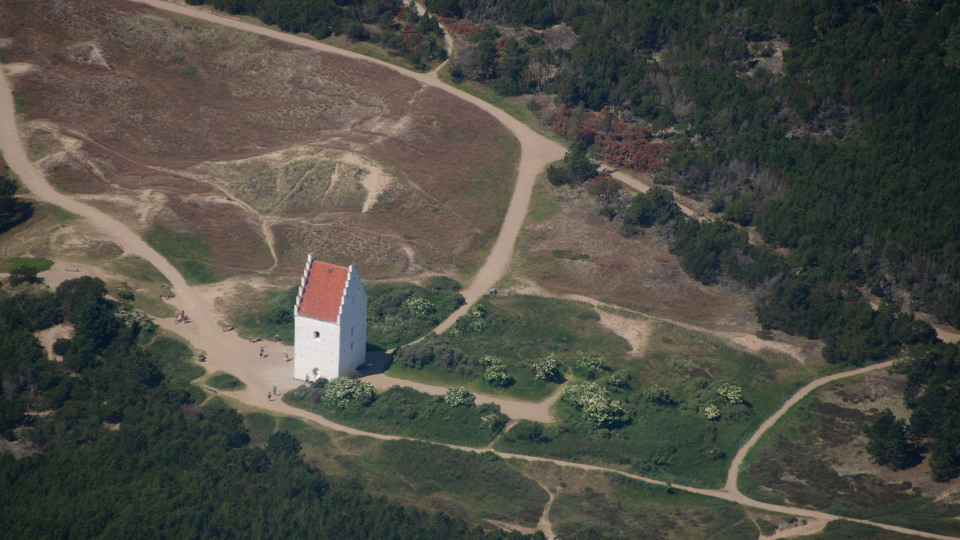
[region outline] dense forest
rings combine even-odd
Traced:
[[[427,538],[502,539],[543,538],[495,529],[488,532],[446,515],[406,508],[367,493],[356,481],[329,480],[322,472],[302,461],[298,439],[284,431],[273,433],[265,447],[252,446],[241,415],[216,398],[201,406],[202,392],[186,383],[193,375],[175,376],[190,371],[190,349],[183,342],[157,334],[151,322],[123,315],[124,311],[105,299],[105,284],[97,278],[84,277],[63,282],[54,292],[35,282],[0,288],[0,437],[32,451],[16,460],[10,451],[0,455],[0,522],[6,536],[20,538],[83,537],[97,538],[168,537],[191,538]],[[63,362],[50,361],[32,333],[65,321],[73,324],[76,336],[59,340],[52,346]]]

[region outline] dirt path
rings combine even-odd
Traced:
[[[36,197],[86,218],[95,229],[117,241],[126,252],[138,255],[151,262],[171,281],[176,297],[170,302],[186,312],[193,322],[178,324],[169,319],[159,321],[161,326],[186,338],[196,347],[207,351],[209,371],[221,369],[237,376],[248,385],[244,391],[224,393],[246,403],[285,415],[303,418],[342,432],[389,440],[405,438],[366,432],[334,423],[318,415],[288,406],[277,398],[262,397],[274,384],[284,393],[300,384],[292,379],[290,366],[283,360],[282,345],[267,344],[267,358],[257,357],[260,344],[247,343],[230,334],[222,333],[201,299],[168,262],[120,222],[98,210],[55,191],[27,158],[18,133],[11,89],[4,74],[0,73],[0,148],[9,166]],[[516,186],[499,236],[487,260],[471,284],[463,293],[468,306],[477,301],[503,274],[509,262],[515,240],[524,220],[536,176],[547,164],[562,157],[565,150],[562,146],[541,136],[504,112],[479,99],[441,83],[435,74],[416,74],[388,64],[312,41],[184,6],[153,0],[136,0],[154,7],[266,36],[310,48],[378,64],[450,93],[487,111],[513,132],[521,144],[521,155]],[[764,432],[798,400],[815,388],[830,381],[885,367],[887,363],[817,379],[795,395],[759,429],[737,455],[730,470],[726,490],[713,490],[678,486],[674,488],[727,500],[755,508],[824,520],[847,519],[821,512],[754,501],[736,491],[736,476],[743,458]],[[619,473],[645,482],[663,485],[663,482],[607,468],[535,457],[497,452],[501,457],[551,462],[561,466]],[[946,539],[950,537],[862,520],[851,520],[870,524],[901,533],[930,538]],[[436,330],[441,333],[466,309],[465,305]],[[475,452],[489,450],[446,445],[452,448]]]
[[[756,444],[766,431],[770,429],[789,409],[812,391],[825,384],[838,380],[882,369],[887,369],[892,365],[892,361],[885,362],[849,371],[822,377],[813,381],[802,388],[787,400],[772,416],[768,418],[740,449],[732,460],[724,489],[733,494],[745,498],[739,491],[737,483],[740,468],[747,453]]]

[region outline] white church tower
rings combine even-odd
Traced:
[[[354,264],[348,268],[317,261],[311,253],[308,257],[294,308],[295,322],[295,340],[294,379],[303,380],[308,377],[312,381],[320,377],[332,379],[365,363],[366,342],[367,294]]]

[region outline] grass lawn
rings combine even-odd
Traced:
[[[523,400],[541,401],[557,390],[559,384],[535,378],[532,364],[553,353],[559,362],[568,364],[580,356],[602,356],[609,359],[622,357],[630,347],[625,340],[598,324],[599,316],[592,307],[575,302],[531,296],[519,296],[496,298],[487,296],[477,303],[486,313],[481,322],[472,326],[459,323],[441,336],[428,338],[424,343],[431,346],[458,351],[463,355],[455,363],[429,362],[418,368],[398,361],[398,354],[386,373],[394,377],[447,386],[464,386],[478,393],[501,395]],[[484,356],[494,356],[502,361],[512,381],[504,387],[489,384],[484,377],[485,368],[476,362]]]
[[[230,374],[221,371],[213,373],[205,382],[205,384],[211,387],[219,390],[234,391],[242,390],[246,388],[246,385],[238,378]]]
[[[187,283],[192,285],[199,284],[214,283],[225,278],[226,274],[211,267],[218,261],[214,258],[212,249],[200,235],[188,233],[177,233],[160,226],[156,226],[143,235],[144,240],[168,260],[183,276]]]
[[[378,394],[374,400],[367,402],[354,401],[341,408],[328,405],[322,400],[322,392],[315,386],[302,386],[283,395],[283,402],[318,414],[344,425],[373,432],[419,438],[438,442],[476,447],[483,447],[489,444],[502,429],[508,419],[502,413],[490,423],[483,418],[499,412],[499,408],[488,404],[477,406],[450,406],[443,401],[442,396],[432,396],[407,387],[395,386]]]
[[[571,405],[559,400],[553,411],[559,421],[549,426],[523,420],[496,443],[499,450],[604,465],[680,484],[702,487],[719,487],[723,485],[730,459],[764,419],[774,412],[786,398],[807,381],[833,368],[825,365],[801,365],[792,359],[771,353],[763,358],[734,349],[717,338],[661,322],[650,337],[647,349],[641,358],[609,357],[606,372],[596,375],[597,383],[606,387],[613,399],[620,401],[631,418],[626,424],[612,429],[598,428]],[[717,392],[724,382],[741,386],[744,404],[731,404]],[[653,383],[669,391],[670,400],[662,404],[648,401],[643,394]],[[619,386],[607,384],[607,374],[615,372],[629,375],[627,384]],[[720,417],[711,421],[704,415],[704,408],[716,406]]]
[[[40,257],[12,257],[8,258],[0,259],[0,272],[10,272],[14,269],[21,266],[32,267],[38,272],[42,272],[51,269],[55,261]]]
[[[862,426],[873,421],[879,411],[872,400],[851,399],[846,396],[864,394],[857,389],[868,388],[870,397],[877,399],[884,395],[866,382],[868,377],[859,376],[826,385],[800,401],[766,433],[745,459],[738,482],[739,487],[744,494],[758,500],[782,504],[789,500],[793,504],[817,509],[838,515],[871,520],[945,535],[960,536],[960,504],[949,504],[950,496],[937,503],[936,498],[944,488],[932,483],[920,466],[910,469],[912,482],[905,480],[903,472],[895,474],[887,468],[871,467],[877,474],[855,473],[840,474],[837,469],[866,468],[857,464],[861,455],[866,462]],[[897,402],[900,398],[897,393],[885,392]]]

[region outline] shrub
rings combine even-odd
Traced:
[[[25,265],[20,265],[11,270],[9,280],[11,286],[15,287],[23,283],[30,283],[32,284],[41,282],[43,279],[38,277],[38,271],[36,267]]]
[[[609,376],[604,382],[608,385],[617,388],[629,388],[630,386],[629,382],[631,375],[627,372],[622,371],[618,371]]]
[[[358,370],[355,369],[351,369],[344,373],[343,377],[353,380],[355,380],[359,379],[361,375]]]
[[[425,298],[417,297],[411,297],[404,302],[402,306],[404,311],[414,315],[429,315],[435,312],[436,308],[430,301]]]
[[[721,414],[718,408],[714,405],[709,405],[703,409],[703,413],[706,418],[710,420],[714,420],[719,418]]]
[[[329,381],[325,388],[324,402],[328,405],[333,407],[342,408],[352,402],[364,399],[370,399],[375,397],[375,391],[371,384],[343,377],[339,377]]]
[[[648,401],[660,404],[666,404],[672,401],[668,390],[655,384],[647,388],[644,392],[644,398]]]
[[[446,403],[452,406],[464,406],[471,407],[475,405],[475,396],[463,387],[450,387],[444,397]]]
[[[559,379],[561,376],[558,366],[558,362],[554,354],[551,354],[537,362],[533,366],[535,378],[547,381],[553,381]]]
[[[727,383],[725,383],[718,389],[718,393],[726,399],[730,404],[738,404],[743,403],[742,394],[742,389],[738,386]]]
[[[605,360],[601,357],[585,357],[587,356],[578,358],[574,362],[574,370],[579,374],[589,379],[594,379],[598,373],[602,372],[605,368]]]
[[[582,412],[584,418],[592,422],[599,427],[609,427],[626,422],[629,418],[628,414],[624,411],[620,402],[612,399],[609,392],[596,383],[582,383],[568,386],[560,395],[560,399],[574,406]]]
[[[512,379],[511,379],[504,365],[501,364],[497,365],[491,365],[486,368],[484,376],[488,383],[494,386],[507,386]]]
[[[115,316],[122,321],[125,326],[131,327],[135,321],[141,329],[149,329],[155,326],[148,315],[146,313],[127,304],[118,304],[114,312]]]

